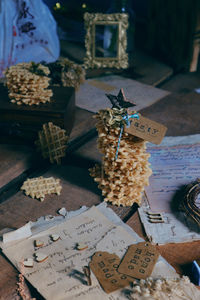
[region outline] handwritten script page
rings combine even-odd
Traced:
[[[192,145],[180,145],[167,147],[167,146],[150,147],[148,150],[151,155],[150,161],[153,172],[152,176],[150,177],[149,186],[145,189],[152,211],[159,212],[171,212],[171,204],[172,200],[176,193],[181,187],[194,181],[200,176],[200,143]]]
[[[34,257],[34,253],[38,251],[48,255],[48,259],[40,263],[34,262],[34,268],[24,268],[25,276],[30,283],[47,299],[54,299],[58,300],[63,299],[89,299],[94,300],[99,299],[120,299],[128,299],[120,296],[121,291],[117,291],[110,296],[103,291],[94,275],[92,275],[92,286],[86,286],[83,274],[82,267],[89,264],[92,255],[97,251],[106,251],[117,254],[121,258],[126,251],[127,247],[131,244],[143,241],[135,232],[129,233],[123,227],[112,222],[94,206],[92,208],[83,213],[47,230],[43,231],[36,235],[24,240],[2,250],[5,254],[20,271],[21,269],[21,263],[24,259]],[[44,241],[44,246],[36,251],[34,247],[34,239],[39,239]],[[83,251],[76,250],[76,243],[86,243],[89,247]],[[61,239],[56,242],[52,242],[50,238],[50,234],[59,234]]]
[[[196,240],[200,240],[200,228],[188,218],[183,212],[175,211],[172,205],[174,197],[182,186],[190,183],[200,177],[200,135],[192,135],[194,136],[178,137],[169,137],[165,138],[160,146],[149,146],[147,151],[151,153],[150,160],[153,173],[150,179],[150,185],[145,190],[147,198],[139,209],[139,214],[147,235],[150,240],[155,243],[162,244],[173,242],[184,242]],[[149,211],[158,212],[162,212],[164,223],[152,223],[149,221],[148,214]]]

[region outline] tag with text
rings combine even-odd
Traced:
[[[125,132],[143,139],[150,142],[154,144],[160,144],[165,135],[167,129],[168,128],[161,124],[144,117],[143,116],[139,114],[139,119],[132,119],[130,127],[125,127]]]
[[[129,246],[128,250],[119,266],[118,270],[119,272],[138,279],[145,279],[150,276],[152,272],[157,260],[159,256],[159,254],[155,246],[147,242],[143,242]]]
[[[96,252],[93,256],[91,261],[89,265],[99,282],[102,287],[106,293],[110,293],[124,287],[128,286],[131,281],[126,275],[118,273],[118,271],[117,270],[120,262],[120,258],[115,254],[111,254],[107,252]]]

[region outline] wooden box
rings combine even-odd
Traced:
[[[19,105],[11,103],[8,96],[8,92],[7,88],[0,84],[0,135],[3,140],[16,140],[20,143],[23,142],[32,144],[37,138],[37,132],[42,128],[42,124],[46,123],[51,121],[62,128],[66,129],[67,135],[69,135],[72,129],[74,121],[75,113],[75,92],[74,88],[62,87],[51,87],[53,91],[53,97],[51,98],[51,102],[43,104],[30,106],[24,105]]]

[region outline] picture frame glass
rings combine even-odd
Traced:
[[[118,22],[113,24],[106,24],[108,25],[102,24],[95,24],[95,40],[94,51],[95,49],[94,57],[97,58],[105,58],[107,57],[118,58],[119,54],[118,43],[119,30],[119,26]]]

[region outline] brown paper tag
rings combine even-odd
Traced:
[[[155,246],[147,242],[143,242],[129,246],[128,250],[119,266],[118,270],[119,272],[138,279],[145,279],[150,276],[154,267],[159,256],[159,254]]]
[[[168,128],[161,124],[144,117],[143,116],[139,114],[139,119],[133,119],[132,118],[130,127],[125,127],[125,132],[129,133],[130,134],[141,138],[154,144],[160,144],[162,140],[165,135],[167,129]]]
[[[131,281],[129,277],[129,280],[126,275],[122,274],[119,274],[117,270],[118,267],[120,262],[120,258],[115,254],[111,254],[107,252],[103,252],[99,251],[94,254],[91,261],[89,265],[99,282],[102,287],[106,293],[110,293],[121,288],[128,286]]]

